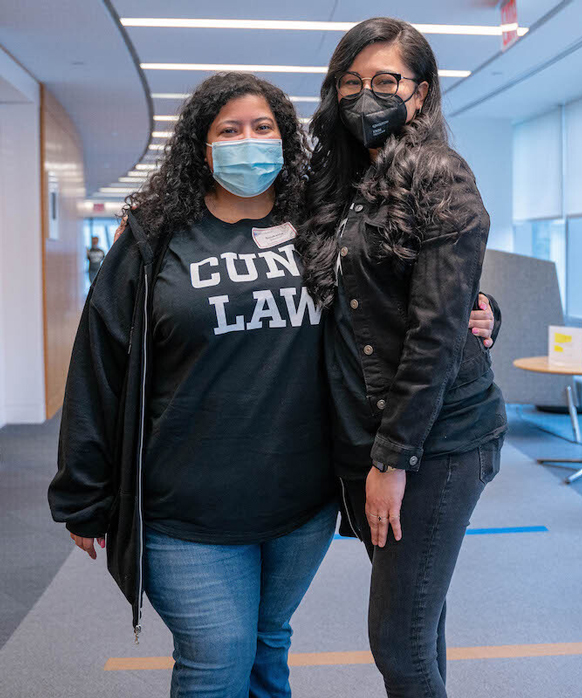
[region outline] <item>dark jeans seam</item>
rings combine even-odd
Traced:
[[[427,595],[427,590],[430,570],[433,563],[435,552],[435,541],[437,537],[441,515],[446,502],[446,497],[451,477],[451,457],[449,455],[447,465],[447,478],[442,490],[436,511],[435,520],[428,537],[422,578],[415,593],[414,603],[415,613],[411,627],[411,646],[414,663],[425,682],[425,698],[433,698],[434,694],[431,689],[429,676],[426,670],[426,662],[422,661],[420,649],[420,636],[422,629],[422,616],[426,608],[425,600]]]

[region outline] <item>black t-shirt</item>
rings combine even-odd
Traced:
[[[322,352],[322,330],[320,312],[302,284],[300,262],[293,245],[294,229],[289,223],[273,227],[270,216],[260,220],[242,220],[233,224],[222,222],[207,212],[203,220],[188,230],[174,233],[155,285],[153,297],[153,377],[149,408],[144,494],[146,524],[171,536],[207,543],[228,544],[255,543],[287,533],[306,522],[333,496],[335,485],[331,467],[326,390]]]

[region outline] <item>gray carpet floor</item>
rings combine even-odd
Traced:
[[[38,427],[11,427],[0,430],[0,631],[6,640],[0,652],[0,697],[5,698],[37,698],[167,697],[170,671],[103,671],[109,657],[166,656],[171,653],[171,637],[150,606],[145,609],[141,645],[134,645],[129,608],[106,572],[103,554],[95,563],[79,550],[73,550],[64,528],[51,523],[46,504],[46,486],[53,474],[57,421]],[[448,639],[450,647],[582,642],[582,503],[579,486],[565,486],[562,481],[568,471],[535,465],[532,458],[564,452],[564,448],[581,449],[536,429],[513,413],[511,435],[504,450],[502,472],[487,489],[471,522],[471,529],[546,527],[548,531],[494,535],[471,535],[466,538],[449,596]],[[336,539],[294,620],[293,653],[368,650],[365,624],[369,563],[358,541]],[[573,656],[453,661],[449,663],[450,698],[578,698],[582,693],[582,655]],[[294,698],[379,698],[386,695],[374,665],[292,667],[292,683]]]
[[[61,526],[56,526],[52,521],[47,502],[47,488],[56,468],[56,455],[59,421],[58,417],[41,425],[8,426],[0,429],[0,648],[4,644],[46,588],[71,551],[71,542]]]

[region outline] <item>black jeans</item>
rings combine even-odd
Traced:
[[[369,527],[365,514],[365,481],[344,481],[348,509],[353,523],[366,546],[373,565],[371,582],[369,612],[369,639],[375,662],[383,677],[389,698],[445,698],[446,660],[445,626],[446,596],[470,517],[486,483],[493,479],[499,468],[501,441],[496,439],[466,453],[424,459],[419,472],[408,472],[406,489],[401,510],[402,540],[396,543],[391,529],[385,548],[372,547]]]

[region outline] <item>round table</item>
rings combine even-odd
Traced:
[[[517,359],[513,361],[514,366],[520,369],[540,373],[559,375],[582,376],[582,365],[563,366],[551,363],[548,356],[538,356]],[[572,392],[571,385],[566,388],[566,399],[572,423],[576,443],[582,443],[576,407]],[[537,463],[555,463],[582,464],[582,459],[566,459],[554,458],[552,459],[538,459]],[[582,477],[582,469],[566,478],[565,482],[569,484]]]

